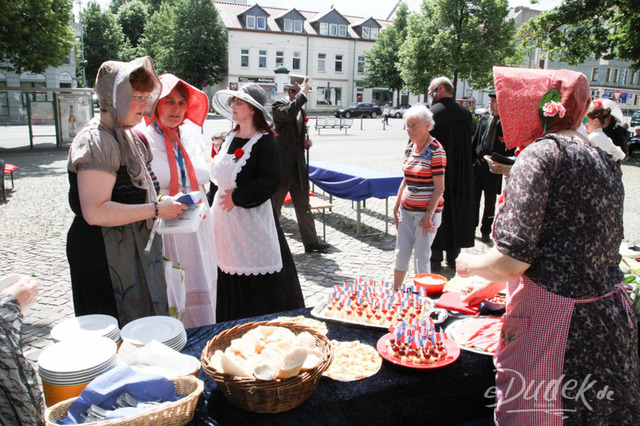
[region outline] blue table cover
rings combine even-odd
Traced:
[[[309,165],[309,179],[316,185],[333,196],[354,201],[361,201],[373,197],[382,199],[396,195],[403,178],[401,175],[394,175],[374,170],[328,161],[312,161]]]

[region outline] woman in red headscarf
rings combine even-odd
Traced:
[[[147,126],[141,129],[153,152],[152,169],[158,180],[160,188],[159,197],[168,196],[176,197],[186,193],[199,192],[201,202],[207,203],[205,186],[209,181],[208,167],[204,160],[204,143],[196,126],[202,126],[206,118],[209,104],[206,94],[171,74],[162,74],[160,78],[162,89],[153,117],[146,119]],[[195,232],[163,235],[162,239],[170,314],[182,320],[187,328],[215,323],[217,267],[212,215],[207,213]]]
[[[475,288],[465,301],[474,305],[506,286],[508,291],[506,312],[499,346],[494,358],[496,369],[496,402],[494,416],[497,425],[636,424],[640,415],[640,384],[636,316],[621,282],[619,247],[623,237],[623,190],[620,167],[611,156],[590,145],[588,139],[576,132],[590,105],[590,89],[584,74],[566,70],[541,70],[494,67],[494,78],[505,140],[508,148],[518,147],[520,154],[509,175],[503,203],[499,207],[493,227],[494,249],[483,255],[461,254],[456,261],[457,272],[462,276],[477,275],[491,281]]]

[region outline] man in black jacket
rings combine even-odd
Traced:
[[[442,268],[443,251],[446,251],[446,258],[448,266],[455,269],[455,260],[463,247],[474,247],[475,226],[473,174],[472,168],[471,127],[472,120],[470,112],[459,104],[453,99],[454,89],[449,79],[445,77],[439,77],[430,82],[429,93],[433,104],[431,108],[435,125],[429,133],[443,145],[447,155],[447,164],[445,174],[445,182],[444,205],[442,222],[438,230],[432,247],[431,266],[432,271],[438,271]]]
[[[473,167],[475,179],[475,224],[478,225],[480,217],[480,207],[481,199],[484,192],[484,206],[481,225],[481,241],[486,243],[490,241],[490,235],[495,214],[496,196],[501,192],[502,182],[502,175],[491,172],[489,166],[484,158],[485,154],[489,156],[495,152],[505,156],[513,155],[513,151],[508,151],[505,144],[498,110],[498,106],[495,93],[490,93],[490,114],[482,117],[474,135],[472,143],[473,149]]]
[[[306,253],[318,252],[323,253],[327,251],[330,246],[326,243],[318,240],[314,221],[309,204],[309,190],[308,167],[305,161],[305,149],[309,149],[312,145],[312,141],[308,138],[307,123],[307,116],[303,108],[307,100],[307,95],[311,88],[306,76],[302,83],[291,81],[283,86],[288,91],[288,96],[274,102],[272,106],[274,122],[280,149],[283,172],[283,178],[280,187],[271,200],[278,217],[281,213],[281,209],[287,194],[290,193]]]

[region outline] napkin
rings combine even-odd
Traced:
[[[478,312],[479,306],[477,305],[468,305],[462,302],[465,296],[465,295],[459,292],[445,291],[435,304],[436,307],[458,312],[465,314],[474,315]]]
[[[149,408],[143,408],[129,407],[113,410],[116,400],[123,392],[127,392],[137,400],[141,402],[157,401],[170,402],[183,398],[177,394],[173,382],[162,376],[137,373],[126,365],[118,365],[100,375],[90,382],[77,399],[70,405],[66,418],[56,422],[60,424],[79,424],[84,422],[83,416],[92,404],[107,410],[112,410],[107,419],[117,418],[127,416]]]
[[[122,343],[118,355],[121,362],[130,366],[136,371],[143,373],[159,374],[168,378],[172,378],[190,374],[201,365],[199,360],[193,356],[182,354],[175,350],[156,340],[153,340],[144,346],[138,347],[126,341]]]

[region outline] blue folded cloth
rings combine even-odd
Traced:
[[[122,393],[127,392],[141,403],[153,401],[171,402],[185,397],[177,395],[173,382],[162,376],[137,373],[127,365],[119,365],[98,376],[85,388],[81,394],[70,406],[68,410],[68,416],[64,419],[57,421],[58,424],[79,424],[85,422],[84,416],[91,405],[95,405],[110,411],[106,419],[118,418],[131,415],[149,408],[129,407],[114,409],[117,399]]]

